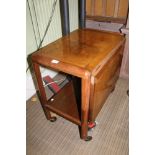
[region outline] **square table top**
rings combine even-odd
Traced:
[[[42,62],[49,61],[54,63],[58,63],[60,62],[71,65],[88,70],[88,71],[92,72],[97,66],[99,64],[105,59],[113,52],[123,43],[125,39],[123,35],[119,33],[116,33],[103,31],[88,29],[79,29],[72,32],[68,35],[59,39],[54,42],[51,43],[40,49],[31,56],[35,59],[32,60],[39,60],[39,62],[44,63]]]

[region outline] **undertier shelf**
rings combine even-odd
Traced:
[[[46,105],[44,106],[53,112],[61,116],[78,125],[81,125],[80,116],[80,105],[77,104],[72,81],[71,81],[65,85],[59,92],[50,99],[48,101]]]

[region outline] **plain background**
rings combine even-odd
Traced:
[[[17,0],[15,1],[2,1],[0,7],[0,46],[0,86],[1,90],[0,95],[0,139],[1,145],[0,154],[15,154],[17,155],[26,154],[26,1]],[[130,95],[129,100],[130,113],[129,116],[130,140],[129,151],[131,155],[146,155],[155,154],[154,143],[155,135],[154,131],[155,131],[154,121],[155,115],[155,48],[155,24],[154,19],[155,11],[153,1],[149,0],[145,1],[139,0],[130,0],[129,5],[129,48],[130,70],[129,91]]]

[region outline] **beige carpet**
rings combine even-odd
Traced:
[[[92,141],[86,142],[79,138],[79,133],[78,126],[58,116],[58,120],[54,123],[47,121],[38,100],[34,101],[29,100],[27,103],[27,155],[128,155],[129,151],[128,122],[128,106],[129,100],[126,92],[128,88],[128,81],[121,79],[119,79],[117,83],[115,91],[109,96],[105,104],[99,114],[96,120],[99,123],[94,130],[89,132],[89,135],[92,135],[93,137]]]

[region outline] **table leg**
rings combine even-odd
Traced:
[[[89,106],[90,90],[90,79],[89,77],[85,79],[82,79],[82,92],[81,90],[82,94],[81,93],[82,98],[81,113],[81,138],[87,141],[91,140],[93,138],[87,135],[88,131],[88,118]]]
[[[43,105],[45,105],[47,101],[46,96],[45,89],[44,89],[41,75],[40,71],[39,64],[33,62],[33,67],[35,74],[38,86],[39,91],[39,95],[40,101],[46,117],[48,121],[49,120],[51,119],[51,115],[49,110]]]

